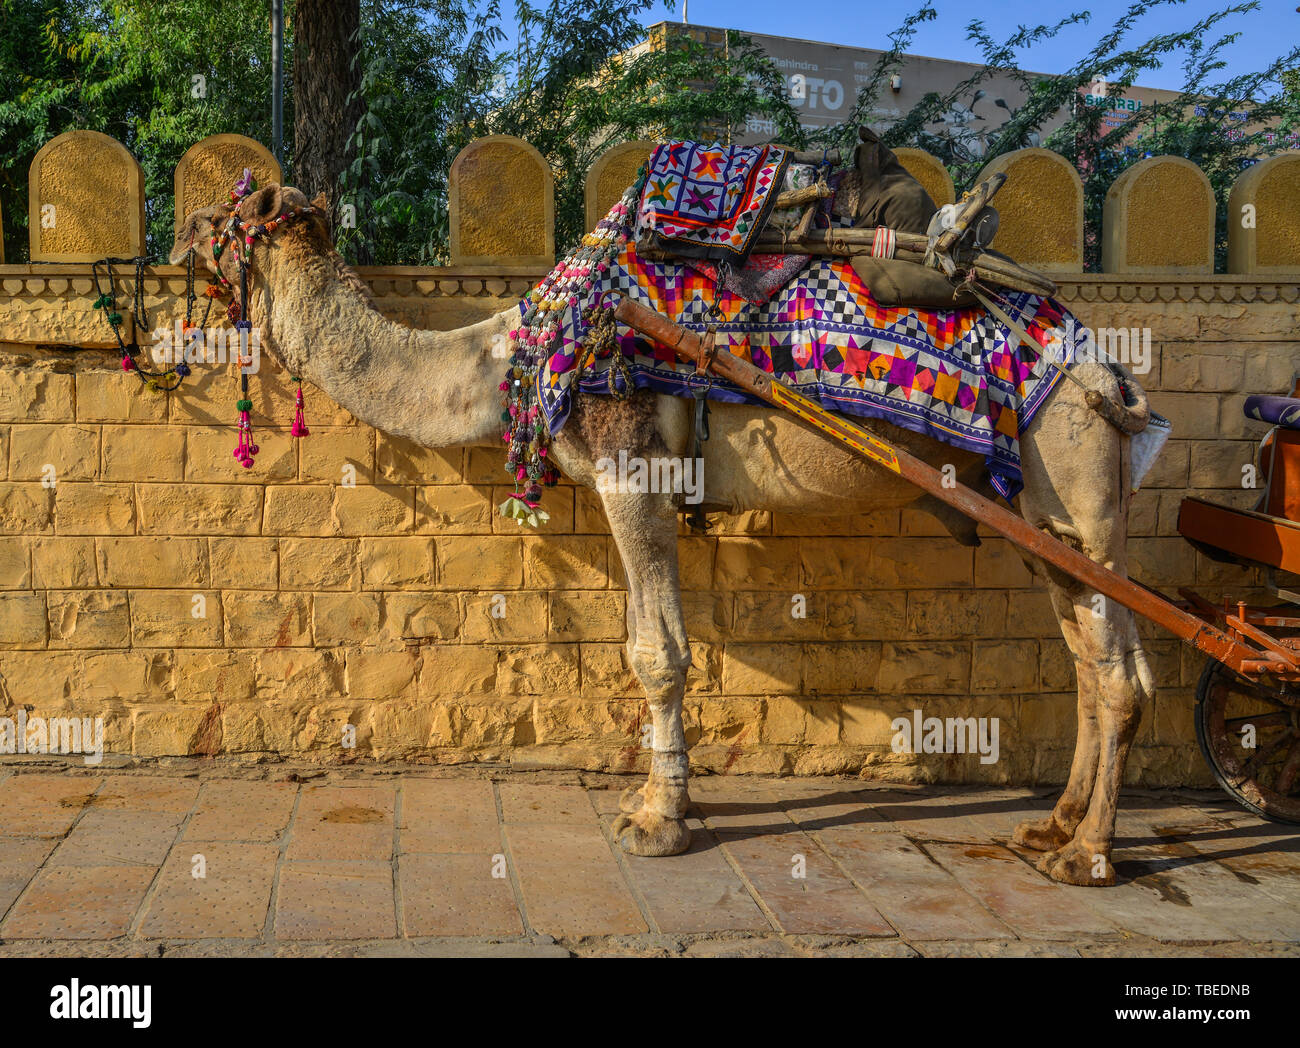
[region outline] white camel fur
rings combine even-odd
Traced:
[[[334,250],[326,220],[313,214],[254,244],[250,269],[250,315],[270,356],[375,428],[427,447],[501,446],[500,389],[505,360],[499,349],[519,317],[516,309],[450,333],[414,329],[385,318],[375,307],[364,284]],[[551,459],[574,481],[598,490],[628,581],[626,657],[646,691],[653,724],[651,769],[645,785],[624,793],[616,833],[623,849],[638,855],[671,855],[687,849],[688,763],[681,709],[690,655],[679,590],[677,555],[679,495],[604,490],[596,464],[603,457],[685,455],[690,427],[690,400],[642,392],[626,401],[594,396],[577,397],[571,420],[551,444]],[[1050,815],[1018,826],[1014,839],[1044,853],[1038,867],[1057,881],[1080,885],[1113,884],[1110,856],[1118,793],[1143,706],[1153,698],[1153,684],[1131,612],[1112,600],[1096,615],[1091,594],[1072,579],[1040,567],[1079,678],[1076,747],[1067,785]],[[763,510],[810,515],[837,515],[900,507],[917,500],[918,489],[830,442],[811,426],[771,408],[715,403],[704,453],[706,504],[734,512]],[[1024,487],[1017,506],[1024,518],[1124,574],[1129,482],[1129,441],[1086,406],[1078,385],[1060,381],[1020,440]],[[982,459],[881,422],[863,423],[932,465],[953,464],[961,474],[978,472]],[[215,273],[209,239],[222,210],[207,207],[186,217],[170,257],[178,263],[190,249]],[[261,223],[308,202],[299,190],[271,185],[251,193],[237,209],[245,224]],[[1118,383],[1106,367],[1084,362],[1073,369],[1085,384],[1118,401]],[[222,272],[239,286],[230,251],[221,257]]]

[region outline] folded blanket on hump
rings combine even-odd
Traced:
[[[677,256],[726,262],[736,268],[744,265],[781,189],[790,153],[775,145],[744,147],[670,140],[656,147],[648,160],[646,181],[636,221],[637,238]]]

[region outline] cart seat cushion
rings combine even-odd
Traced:
[[[1246,417],[1290,429],[1300,430],[1300,398],[1271,395],[1252,395],[1246,399],[1243,408]]]

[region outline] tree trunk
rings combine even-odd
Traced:
[[[294,141],[293,174],[295,185],[310,197],[324,190],[333,209],[337,206],[339,178],[350,160],[348,142],[363,111],[359,93],[361,70],[358,52],[359,0],[296,0],[293,24],[294,59]]]

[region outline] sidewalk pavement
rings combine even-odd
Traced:
[[[0,956],[327,955],[1061,956],[1300,955],[1300,828],[1254,818],[1217,792],[1125,792],[1114,857],[1122,882],[1110,889],[1065,888],[1041,875],[1009,836],[1017,821],[1051,806],[1055,789],[915,787],[842,779],[699,778],[691,781],[693,846],[685,855],[653,860],[625,855],[609,832],[621,788],[637,780],[585,773],[522,773],[496,768],[244,766],[186,760],[167,767],[60,768],[47,761],[0,765]]]

